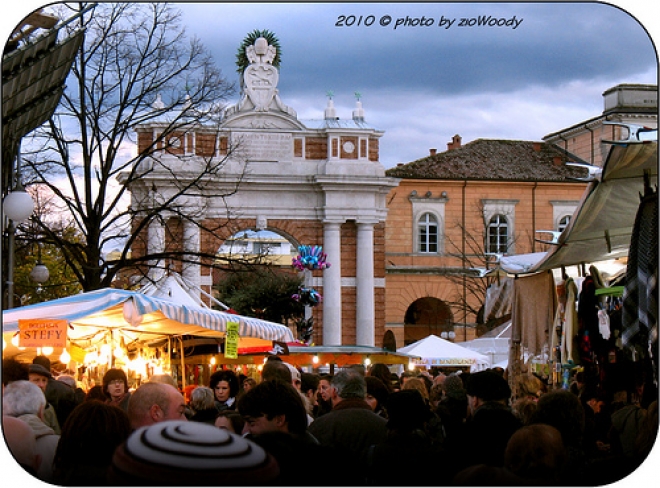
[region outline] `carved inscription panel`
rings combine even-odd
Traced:
[[[288,133],[265,133],[235,132],[233,135],[235,143],[239,145],[238,153],[249,161],[277,162],[278,161],[291,161],[293,142],[292,134]]]

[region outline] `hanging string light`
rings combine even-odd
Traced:
[[[71,360],[71,357],[67,349],[63,349],[63,350],[59,358],[60,362],[61,362],[68,365]]]

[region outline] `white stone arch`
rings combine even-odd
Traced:
[[[268,90],[260,91],[257,85],[236,104],[228,108],[219,127],[199,127],[199,134],[217,133],[227,145],[227,152],[217,151],[213,157],[223,158],[223,171],[204,182],[202,215],[197,218],[215,222],[219,230],[228,222],[240,222],[239,229],[270,230],[286,237],[293,244],[323,245],[332,267],[314,272],[314,286],[322,287],[324,297],[322,311],[314,330],[322,330],[322,337],[315,337],[316,343],[339,345],[345,342],[372,346],[384,331],[384,316],[376,317],[375,307],[384,307],[384,293],[378,293],[380,302],[376,304],[376,288],[384,288],[385,263],[376,259],[378,249],[374,243],[382,241],[387,213],[386,196],[399,180],[385,176],[385,170],[379,160],[378,143],[384,133],[368,123],[363,109],[345,119],[335,113],[318,120],[299,120],[295,111],[283,103],[276,88],[278,76],[271,76]],[[154,158],[167,157],[168,171],[154,171],[147,174],[133,187],[134,201],[144,201],[146,191],[156,182],[160,191],[176,190],[177,182],[172,180],[172,174],[183,179],[208,162],[209,156],[197,155],[194,143],[183,158],[155,154]],[[137,129],[139,144],[148,147],[153,140],[155,121]],[[268,63],[269,53],[252,59],[251,63]],[[198,240],[207,247],[210,238],[216,244],[220,237],[213,235]],[[334,140],[340,149],[333,158],[329,156]],[[231,151],[239,141],[242,146],[235,154]],[[348,151],[348,142],[356,146],[356,150]],[[209,276],[209,269],[201,269],[200,274]],[[344,258],[352,265],[341,266]],[[197,141],[193,127],[191,141]],[[195,236],[189,235],[189,240],[195,243]],[[316,241],[298,242],[304,238]],[[264,72],[274,73],[270,67]]]

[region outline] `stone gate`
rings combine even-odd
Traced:
[[[185,179],[187,170],[210,158],[226,158],[221,175],[206,185],[204,199],[186,198],[184,206],[193,220],[207,223],[206,228],[218,228],[217,232],[204,231],[186,219],[164,214],[151,224],[145,244],[149,253],[163,251],[175,241],[187,252],[215,253],[228,237],[241,230],[270,230],[287,237],[295,244],[321,245],[331,266],[325,270],[313,272],[311,283],[323,296],[322,304],[314,309],[314,343],[329,345],[352,344],[382,345],[385,322],[385,222],[387,210],[385,197],[399,180],[387,177],[379,159],[379,140],[384,133],[367,124],[359,95],[351,118],[339,118],[330,95],[321,120],[299,120],[294,109],[284,104],[278,93],[279,70],[272,64],[277,49],[261,37],[245,50],[250,63],[243,72],[241,99],[226,109],[220,127],[194,127],[182,134],[177,142],[158,155],[159,161],[181,166],[176,177]],[[160,195],[173,191],[171,173],[161,173],[155,169],[132,188],[133,203],[143,201],[156,189]],[[204,287],[212,286],[208,261],[182,267],[183,277]],[[155,121],[138,127],[138,150],[153,143],[165,126]],[[216,200],[208,195],[224,195]],[[165,232],[168,226],[177,230]]]

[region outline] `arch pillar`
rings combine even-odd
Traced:
[[[357,230],[356,280],[356,341],[358,345],[375,346],[375,313],[374,290],[374,226],[370,223],[357,223]]]
[[[200,249],[200,230],[197,224],[190,220],[184,220],[183,225],[183,248],[186,253],[198,253]],[[184,261],[182,264],[182,279],[194,287],[199,289],[200,283],[200,265],[197,258],[192,254],[184,254]]]
[[[342,325],[341,278],[341,238],[340,240],[341,228],[340,223],[330,223],[326,222],[324,225],[324,251],[327,255],[331,266],[323,270],[323,344],[328,345],[342,345]]]
[[[159,218],[155,218],[149,223],[148,232],[148,240],[147,244],[148,248],[148,254],[159,254],[164,253],[165,247],[165,223]],[[151,280],[157,281],[164,276],[164,261],[161,259],[150,260],[148,275]]]

